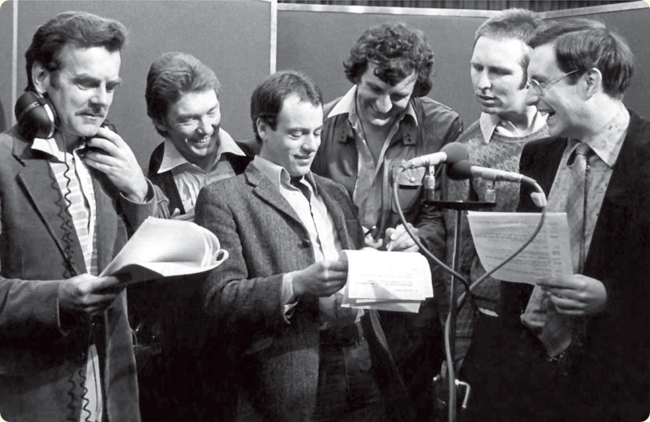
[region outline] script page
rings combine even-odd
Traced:
[[[433,297],[433,291],[430,267],[425,257],[418,253],[377,251],[373,249],[344,251],[348,260],[348,279],[344,289],[342,307],[350,307],[405,312],[417,312],[422,301],[429,297]]]
[[[122,274],[127,274],[128,281],[119,284],[132,284],[158,278],[192,274],[208,271],[215,268],[228,258],[228,252],[221,249],[217,237],[210,231],[192,222],[186,221],[162,219],[149,217],[141,225],[127,243],[106,268],[102,272],[102,276]]]
[[[535,284],[536,279],[543,278],[569,276],[573,274],[568,222],[565,213],[547,213],[541,230],[532,242],[522,252],[492,275],[494,278],[505,281]],[[479,259],[486,270],[490,271],[500,264],[517,250],[533,233],[539,222],[541,213],[517,213],[473,212],[469,211],[468,216],[471,233]]]

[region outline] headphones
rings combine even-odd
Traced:
[[[14,110],[17,121],[20,127],[34,133],[34,137],[43,138],[52,138],[58,125],[58,117],[54,107],[50,101],[45,97],[34,91],[27,89],[16,102]]]

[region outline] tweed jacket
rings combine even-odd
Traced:
[[[59,314],[58,289],[63,279],[86,272],[82,251],[69,215],[63,208],[65,204],[45,155],[31,149],[31,142],[22,136],[17,126],[0,135],[0,415],[11,422],[47,422],[79,420],[81,408],[81,380],[85,375],[88,348],[93,335],[99,353],[105,403],[104,413],[108,421],[139,421],[137,384],[131,332],[127,321],[125,292],[121,293],[103,313],[92,318]],[[102,173],[91,171],[97,206],[97,242],[98,264],[100,271],[107,265],[142,221],[153,212],[158,195],[150,202],[140,205],[126,201]],[[64,317],[70,319],[63,325]]]
[[[284,304],[281,296],[284,273],[307,268],[315,260],[309,235],[295,211],[272,183],[253,165],[249,165],[243,174],[205,187],[200,193],[197,201],[195,222],[206,227],[217,235],[223,248],[229,251],[231,257],[211,273],[202,291],[207,323],[211,327],[213,344],[227,344],[228,360],[216,376],[235,371],[233,385],[237,392],[237,421],[309,421],[315,405],[319,365],[319,308],[317,296],[305,295],[300,298],[289,321],[284,318]],[[328,208],[343,249],[356,249],[363,245],[363,234],[350,198],[342,186],[330,180],[314,175],[317,190]],[[387,400],[398,398],[404,389],[391,356],[376,313],[369,310],[362,319],[364,331]]]
[[[583,274],[601,281],[605,286],[607,293],[607,307],[603,313],[587,318],[584,356],[574,362],[570,372],[577,380],[585,399],[604,407],[601,412],[606,420],[626,414],[621,420],[641,420],[650,413],[650,333],[647,326],[650,321],[650,284],[647,277],[650,272],[650,168],[650,122],[631,110],[628,131],[608,185],[585,263]],[[529,143],[523,150],[520,169],[522,173],[536,180],[548,196],[567,140],[547,138]],[[528,301],[532,286],[502,282],[504,328],[509,337],[504,342],[505,346],[519,340],[518,331],[525,330],[518,320]],[[518,211],[539,212],[530,199],[531,187],[522,187]]]

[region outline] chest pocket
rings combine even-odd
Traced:
[[[399,205],[404,213],[406,213],[418,204],[418,199],[422,189],[422,181],[426,171],[426,167],[421,167],[410,169],[400,172],[398,167],[393,169],[393,176],[397,177],[398,185],[398,193]],[[389,192],[391,196],[392,211],[396,213],[398,212],[398,204],[395,203],[392,192],[392,184]]]

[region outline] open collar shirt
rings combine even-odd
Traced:
[[[211,168],[207,171],[196,165],[191,163],[180,153],[171,140],[165,138],[164,145],[164,153],[158,173],[163,173],[171,170],[178,191],[185,210],[188,215],[193,215],[196,199],[201,188],[211,183],[234,176],[235,171],[224,153],[229,153],[245,157],[245,154],[228,133],[220,128],[219,133],[219,142],[217,155]]]
[[[342,114],[347,114],[351,126],[355,134],[355,140],[358,153],[358,173],[356,182],[353,192],[353,201],[359,210],[359,216],[362,224],[367,230],[377,225],[381,217],[384,192],[384,184],[389,182],[384,177],[384,172],[383,166],[387,151],[393,143],[393,139],[404,119],[412,119],[414,126],[418,125],[417,117],[410,102],[402,115],[398,117],[388,133],[376,162],[373,157],[368,146],[356,108],[356,102],[357,86],[355,85],[348,91],[329,113],[328,118]]]

